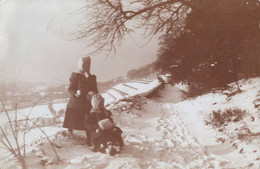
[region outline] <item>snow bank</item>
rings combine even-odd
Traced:
[[[114,103],[126,98],[133,97],[138,95],[141,96],[145,96],[149,94],[157,88],[163,83],[157,79],[151,82],[135,82],[125,83],[119,84],[113,87],[107,91],[103,93],[102,92],[102,97],[104,97],[105,101],[105,105],[110,105],[108,104]]]

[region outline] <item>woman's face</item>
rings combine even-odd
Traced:
[[[89,73],[90,72],[90,68],[91,62],[89,61],[85,62],[84,62],[82,66],[83,71]]]

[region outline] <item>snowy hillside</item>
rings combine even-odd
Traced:
[[[224,91],[217,91],[200,96],[196,98],[185,100],[183,98],[183,92],[177,84],[175,87],[167,85],[157,93],[157,97],[153,97],[149,99],[142,96],[148,94],[158,88],[162,84],[156,80],[152,82],[140,83],[126,83],[120,84],[103,93],[108,107],[113,113],[113,117],[118,126],[123,130],[123,138],[125,142],[125,146],[121,152],[115,156],[110,156],[107,154],[92,152],[93,147],[88,147],[85,143],[85,133],[82,131],[76,131],[72,136],[61,127],[64,116],[64,112],[59,110],[64,110],[67,104],[53,104],[54,111],[50,111],[49,105],[35,107],[32,111],[29,109],[23,109],[19,110],[17,119],[22,120],[30,113],[30,118],[38,120],[44,131],[49,136],[50,140],[46,139],[45,135],[36,127],[32,128],[26,135],[26,165],[31,169],[39,168],[56,169],[95,168],[99,169],[108,168],[114,169],[119,168],[133,168],[148,169],[158,168],[162,169],[183,168],[242,168],[258,169],[260,166],[260,98],[260,78],[239,81],[242,92],[234,95],[235,85],[230,83],[231,89]],[[21,168],[17,160],[4,149],[1,148],[0,169],[12,169]],[[7,131],[9,125],[4,113],[1,113],[1,125]],[[237,114],[225,114],[229,109],[236,110]],[[13,121],[15,112],[9,112]],[[22,130],[24,123],[20,122],[20,129]],[[56,121],[49,120],[56,116]],[[51,145],[50,141],[54,147],[55,151]],[[58,155],[60,160],[56,160]]]

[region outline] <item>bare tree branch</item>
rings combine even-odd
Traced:
[[[185,17],[190,7],[190,0],[133,0],[129,1],[115,0],[100,0],[91,2],[87,1],[88,5],[86,5],[86,19],[88,22],[81,28],[76,37],[76,39],[80,40],[87,39],[87,45],[90,47],[95,47],[95,50],[91,53],[97,53],[101,51],[105,51],[109,53],[115,50],[124,38],[126,34],[128,34],[132,32],[136,29],[142,28],[147,36],[148,37],[152,36],[160,31],[166,31],[168,32],[174,30],[175,27],[183,24]]]

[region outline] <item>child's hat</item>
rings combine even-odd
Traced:
[[[97,110],[99,110],[103,108],[104,108],[104,98],[99,94],[94,94],[91,99],[91,103],[92,107],[93,108]]]

